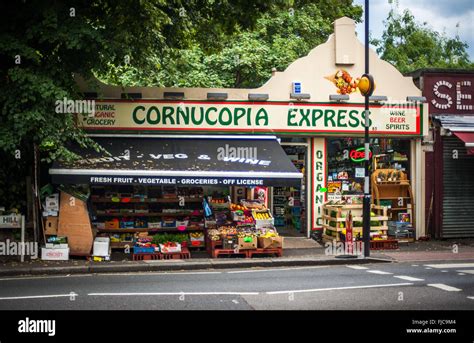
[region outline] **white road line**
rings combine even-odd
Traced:
[[[474,296],[469,296],[466,298],[473,300],[474,300]]]
[[[450,292],[457,291],[462,291],[461,289],[453,287],[448,285],[442,284],[427,284],[427,286],[433,287],[447,291],[452,291]]]
[[[282,268],[262,269],[242,270],[231,271],[225,272],[228,274],[252,273],[261,272],[265,272],[286,271],[300,270],[309,269],[316,269],[327,268],[327,266],[311,266],[307,267],[302,267],[286,268]]]
[[[310,289],[300,290],[296,290],[276,291],[266,292],[266,294],[270,295],[281,294],[296,293],[317,292],[324,291],[343,290],[358,289],[375,288],[388,287],[409,286],[414,284],[412,283],[398,283],[394,284],[382,284],[374,285],[356,286],[338,287],[330,288]]]
[[[474,263],[455,263],[451,264],[429,264],[424,266],[434,268],[438,269],[453,268],[467,268],[474,267]]]
[[[426,267],[425,269],[429,270],[433,268],[430,267]]]
[[[474,270],[457,270],[458,273],[467,274],[474,274]]]
[[[65,275],[45,276],[32,276],[18,277],[0,278],[0,281],[7,281],[22,280],[26,280],[45,279],[66,278],[75,277],[89,277],[93,275],[89,274],[76,274],[72,275],[68,274],[69,275]]]
[[[370,273],[382,275],[392,275],[393,273],[377,270],[367,270],[368,273]]]
[[[137,275],[143,276],[164,275],[196,275],[203,274],[201,275],[216,274],[222,274],[222,272],[218,271],[214,271],[216,272],[146,272],[124,273],[99,273],[95,275],[106,276],[126,276]]]
[[[68,294],[45,295],[27,296],[6,297],[0,297],[0,300],[12,300],[31,299],[35,299],[50,298],[69,297],[73,297],[71,296],[78,297],[79,295],[73,292],[72,292]]]
[[[417,278],[409,276],[397,275],[393,276],[396,278],[402,279],[408,281],[424,281],[424,279]]]
[[[462,273],[458,273],[458,275],[463,276],[467,274]]]
[[[368,269],[368,267],[357,265],[346,265],[347,268],[349,268],[357,270],[364,270]]]
[[[413,264],[412,267],[417,267],[418,265],[417,264]]]
[[[88,293],[88,296],[181,296],[186,295],[190,296],[197,295],[259,295],[259,292],[145,292],[143,293]]]
[[[449,271],[446,270],[441,270],[441,272],[445,273]]]

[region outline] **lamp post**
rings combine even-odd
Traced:
[[[369,1],[365,0],[364,16],[365,30],[365,73],[360,79],[367,83],[367,87],[362,94],[365,95],[365,111],[364,115],[365,119],[365,141],[364,145],[365,149],[364,174],[364,188],[363,211],[363,233],[364,257],[370,257],[370,207],[371,203],[370,184],[369,165],[370,167],[370,149],[369,128],[370,124],[369,117],[369,97],[372,95],[374,87],[374,82],[372,77],[369,73]]]

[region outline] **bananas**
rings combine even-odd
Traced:
[[[253,217],[258,220],[268,220],[272,218],[268,212],[269,211],[263,212],[259,212],[253,211]]]

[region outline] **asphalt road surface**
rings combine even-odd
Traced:
[[[407,263],[352,265],[263,269],[221,270],[186,272],[115,274],[95,274],[60,276],[0,278],[0,310],[233,310],[474,310],[474,262],[437,262],[430,263]]]

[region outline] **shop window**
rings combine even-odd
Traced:
[[[349,200],[351,202],[361,202],[364,188],[364,138],[335,138],[333,139],[328,139],[327,149],[328,157],[328,169],[327,182],[328,200]],[[382,138],[372,138],[370,147],[371,151],[371,160],[369,174],[370,176],[376,169],[394,169],[405,172],[410,178],[410,140]]]

